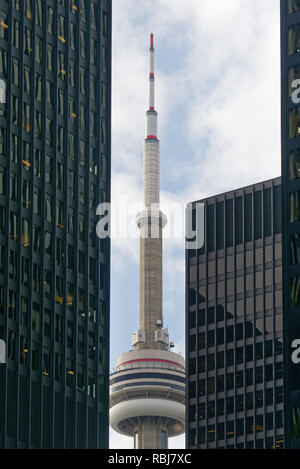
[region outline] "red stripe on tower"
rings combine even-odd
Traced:
[[[151,33],[150,38],[150,48],[153,49],[154,47],[154,37],[153,33]]]

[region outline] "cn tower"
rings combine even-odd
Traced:
[[[169,339],[169,334],[163,322],[162,301],[162,232],[167,222],[165,215],[159,210],[160,198],[160,149],[157,134],[157,113],[155,109],[154,41],[154,37],[151,33],[150,41],[149,109],[146,114],[146,137],[144,143],[144,210],[137,215],[136,221],[140,231],[140,321],[139,330],[132,335],[133,350],[119,356],[116,365],[116,372],[110,375],[110,425],[116,431],[124,435],[134,438],[134,448],[139,449],[168,449],[168,438],[183,434],[185,418],[185,363],[183,358],[170,350],[174,345]]]

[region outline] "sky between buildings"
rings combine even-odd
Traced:
[[[113,230],[121,232],[120,225],[128,220],[135,237],[112,236],[111,290],[111,366],[113,370],[118,355],[131,350],[131,334],[138,329],[139,301],[139,232],[134,227],[135,215],[142,206],[143,142],[145,135],[145,114],[148,104],[149,35],[152,31],[155,35],[156,107],[158,114],[158,135],[161,145],[161,207],[165,214],[177,206],[178,227],[184,205],[188,202],[220,193],[280,175],[280,33],[279,0],[113,0],[113,65],[112,174]],[[184,355],[185,331],[185,277],[184,240],[177,235],[177,239],[165,239],[164,244],[164,320],[175,343],[176,351]],[[133,448],[133,442],[129,439],[111,431],[110,448]],[[170,448],[184,448],[184,435],[170,440]]]

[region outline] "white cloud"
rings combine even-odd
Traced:
[[[155,33],[157,90],[156,102],[159,113],[159,137],[161,141],[162,205],[166,207],[171,201],[185,203],[280,175],[280,75],[279,0],[175,0],[152,0],[145,2],[137,0],[113,0],[113,113],[112,194],[114,207],[119,196],[126,193],[131,201],[142,200],[142,148],[148,91],[148,44],[150,31]],[[179,344],[184,340],[184,246],[181,240],[164,242],[164,310],[171,334]],[[126,267],[135,265],[138,277],[139,248],[138,240],[114,240],[112,244],[112,272],[125,272],[122,288],[126,287]],[[122,311],[123,336],[129,339],[132,331],[127,328],[126,315],[138,315],[138,290],[131,293],[136,300],[136,311]],[[119,436],[113,436],[112,444],[127,444]],[[115,342],[112,330],[112,349],[120,353],[119,345]],[[113,283],[112,296],[117,294],[118,286]],[[119,311],[111,311],[118,316]]]

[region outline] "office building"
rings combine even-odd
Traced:
[[[281,178],[277,178],[199,201],[191,204],[191,222],[198,237],[204,223],[204,245],[198,250],[186,249],[186,345],[187,377],[186,427],[186,447],[205,449],[213,448],[240,449],[284,448],[283,338],[282,263]],[[204,204],[204,221],[197,217],[197,203]]]
[[[300,259],[299,255],[300,225],[299,205],[300,195],[300,117],[299,97],[300,59],[300,2],[295,0],[283,0],[281,4],[281,43],[282,111],[282,167],[283,209],[283,299],[284,321],[285,367],[284,371],[286,422],[285,428],[287,448],[300,448],[300,355],[297,351],[300,344],[300,297],[299,293],[300,279]]]
[[[0,448],[108,448],[109,300],[110,240],[100,241],[96,235],[96,207],[101,202],[110,200],[111,6],[111,0],[0,0],[0,78],[6,83],[6,103],[0,104],[0,338],[6,344],[6,364],[0,364]]]

